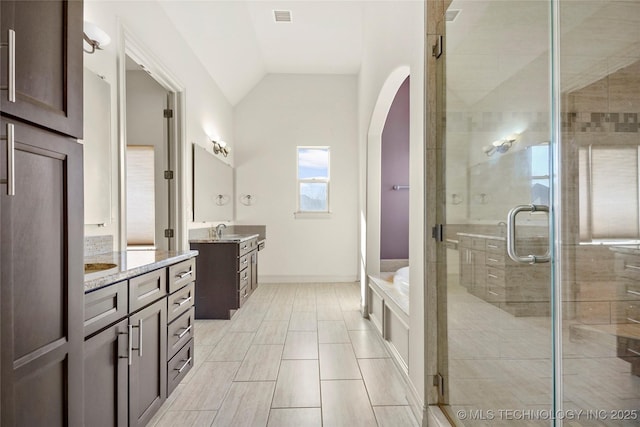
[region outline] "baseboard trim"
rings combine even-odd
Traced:
[[[259,281],[260,284],[289,283],[329,283],[358,282],[357,275],[339,276],[278,276],[275,275],[271,276],[260,276]]]

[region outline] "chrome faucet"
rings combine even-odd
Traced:
[[[217,225],[215,229],[216,237],[219,239],[221,239],[223,235],[223,230],[227,228],[226,224],[221,223]]]

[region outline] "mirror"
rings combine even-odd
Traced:
[[[104,225],[111,222],[111,120],[111,102],[110,85],[102,78],[84,67],[83,77],[84,81],[84,138],[81,142],[84,146],[84,223]]]
[[[233,192],[234,188],[233,175],[233,168],[202,147],[194,144],[193,149],[193,202],[194,222],[232,221],[234,208]]]

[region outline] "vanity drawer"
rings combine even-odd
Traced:
[[[248,284],[246,285],[240,289],[239,294],[239,307],[242,307],[246,300],[248,299],[249,295],[249,288]]]
[[[638,360],[640,360],[640,340],[622,336],[618,336],[617,341],[617,356],[629,362],[633,363],[637,363]]]
[[[486,239],[486,244],[485,248],[487,252],[498,254],[504,254],[506,250],[506,245],[505,241],[501,240],[491,239]]]
[[[168,322],[171,322],[179,316],[190,309],[194,305],[195,297],[195,289],[194,282],[190,282],[187,286],[171,295],[167,298],[168,310]]]
[[[192,339],[171,359],[170,359],[167,365],[167,395],[171,394],[180,382],[192,368],[194,364],[194,354],[193,339]]]
[[[239,272],[247,268],[249,264],[250,260],[250,256],[251,255],[247,254],[238,258],[238,262],[237,271]]]
[[[166,269],[162,268],[142,275],[129,280],[129,312],[131,313],[150,304],[167,295],[166,278]]]
[[[127,281],[123,281],[97,290],[84,295],[84,333],[86,337],[119,320],[127,316]]]
[[[631,255],[620,254],[616,254],[615,259],[615,265],[616,273],[620,276],[640,282],[640,257]]]
[[[248,269],[245,269],[238,273],[239,283],[240,283],[239,288],[241,288],[244,286],[243,283],[244,281],[249,279],[249,277],[250,273]]]
[[[187,284],[196,280],[195,257],[171,266],[169,268],[169,293],[173,293]]]
[[[504,287],[505,285],[505,274],[504,270],[488,267],[486,270],[486,281],[487,285],[499,286]]]
[[[485,258],[486,264],[488,267],[492,267],[502,269],[506,268],[505,267],[505,256],[504,254],[492,253],[487,253]]]
[[[255,238],[241,242],[238,244],[239,256],[241,257],[246,254],[250,252],[257,247],[257,240],[258,239]]]
[[[640,282],[631,281],[627,281],[624,285],[624,289],[622,297],[627,300],[640,300]]]
[[[612,304],[612,323],[631,323],[640,324],[640,301],[636,301],[616,302]]]
[[[191,307],[188,311],[184,313],[174,321],[168,325],[167,334],[168,332],[167,347],[167,360],[171,359],[194,335],[194,324],[195,308]]]
[[[486,297],[488,302],[506,302],[505,287],[497,285],[487,284],[486,291]]]

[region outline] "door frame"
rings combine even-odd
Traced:
[[[173,74],[122,22],[118,22],[117,71],[117,88],[118,98],[117,102],[118,130],[118,174],[119,226],[118,230],[119,242],[118,247],[121,252],[127,250],[126,216],[127,209],[126,200],[126,56],[144,65],[152,78],[169,92],[169,107],[174,109],[173,126],[169,126],[168,152],[170,161],[169,167],[174,173],[174,178],[169,181],[169,228],[174,229],[174,237],[170,244],[170,250],[184,250],[188,248],[187,235],[187,216],[185,199],[187,178],[186,174],[187,166],[185,115],[186,107],[184,86]]]

